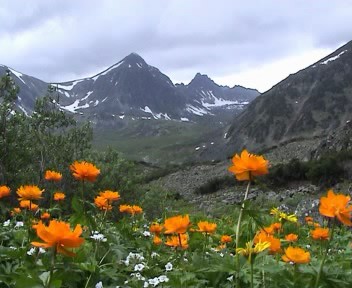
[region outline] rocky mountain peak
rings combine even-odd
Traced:
[[[215,86],[219,87],[218,86],[209,76],[205,74],[197,73],[195,76],[188,85],[188,87],[195,88],[203,88],[207,89]]]

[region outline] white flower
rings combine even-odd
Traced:
[[[168,271],[172,271],[173,267],[172,263],[168,262],[165,266],[165,270]]]
[[[219,254],[220,257],[224,257],[224,254],[222,253]]]
[[[145,267],[145,265],[141,264],[136,264],[134,267],[134,271],[142,271]]]
[[[149,283],[148,282],[144,282],[143,288],[147,288],[149,285]]]
[[[23,227],[24,225],[25,224],[21,221],[17,221],[19,222],[16,222],[15,228]]]
[[[37,248],[32,247],[31,249],[27,251],[27,255],[31,256],[35,253],[36,249]]]
[[[101,280],[100,282],[98,282],[95,286],[95,288],[103,288],[103,285]]]
[[[96,241],[101,242],[105,242],[107,241],[107,237],[106,239],[105,236],[97,231],[94,231],[92,236],[90,236],[90,238],[95,240]]]
[[[3,223],[3,226],[6,227],[10,225],[10,219],[6,221]]]
[[[154,258],[160,256],[158,253],[154,252],[152,252],[151,257]]]
[[[165,275],[160,275],[158,278],[158,279],[160,283],[164,282],[168,282],[169,280],[169,278]]]
[[[131,273],[130,275],[135,277],[139,280],[145,281],[145,277],[144,277],[138,272],[136,273]]]
[[[12,250],[17,250],[17,248],[13,246],[8,247]]]
[[[149,279],[148,282],[151,286],[152,284],[154,288],[155,287],[160,283],[158,277],[154,277],[156,278]]]
[[[188,259],[187,258],[183,258],[184,263],[185,262],[188,262]]]
[[[306,247],[308,249],[312,248],[311,247],[311,245],[307,244]]]
[[[233,275],[232,275],[228,277],[227,280],[231,282],[233,282]]]
[[[43,254],[47,252],[46,251],[45,249],[40,247],[39,250],[39,254]]]
[[[146,237],[150,237],[151,235],[152,234],[148,231],[144,231],[142,234]]]

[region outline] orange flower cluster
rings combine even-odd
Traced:
[[[6,196],[10,195],[10,188],[4,185],[2,186],[0,186],[0,199]]]
[[[45,242],[32,242],[31,244],[34,246],[47,248],[52,247],[59,253],[69,256],[76,256],[73,252],[67,250],[66,248],[76,248],[80,246],[85,240],[79,236],[82,234],[82,229],[80,225],[76,225],[75,229],[72,232],[69,224],[63,221],[51,220],[48,226],[46,226],[40,221],[36,226],[37,236]]]
[[[242,181],[251,180],[254,176],[258,176],[268,174],[268,167],[269,161],[265,160],[263,156],[258,156],[253,154],[249,154],[247,150],[243,150],[240,156],[236,154],[232,159],[233,165],[228,168],[229,171],[233,173],[238,181]]]
[[[45,177],[44,175],[45,180],[50,181],[58,182],[59,181],[62,179],[62,174],[58,172],[50,170],[47,170],[45,173]]]
[[[172,247],[179,247],[183,249],[187,249],[189,247],[188,244],[188,238],[187,234],[183,233],[185,234],[180,234],[167,237],[167,239],[165,243],[165,245]]]
[[[285,235],[285,240],[291,242],[296,242],[298,239],[298,235],[293,233],[289,233],[291,234]]]
[[[19,200],[30,200],[30,201],[34,200],[38,200],[43,197],[41,197],[44,190],[40,190],[38,186],[34,185],[27,185],[23,186],[22,185],[19,189],[18,187],[17,193],[19,197]]]
[[[70,169],[73,175],[73,177],[77,180],[82,180],[82,181],[86,180],[90,182],[94,182],[99,174],[100,174],[100,170],[93,164],[85,161],[80,162],[76,161],[74,163],[70,165]]]
[[[140,206],[136,205],[120,205],[119,207],[119,211],[123,213],[127,213],[133,215],[137,214],[141,214],[143,211],[143,210]]]
[[[321,228],[319,227],[315,229],[310,231],[311,235],[314,240],[328,240],[329,238],[329,229],[327,228]]]
[[[222,235],[220,241],[222,243],[230,243],[232,241],[232,237],[228,235]]]
[[[176,216],[165,219],[164,225],[165,231],[164,233],[167,234],[171,234],[175,233],[179,234],[183,234],[187,232],[187,230],[191,223],[190,222],[189,215],[184,215],[186,216],[177,215],[179,216]]]
[[[149,228],[149,230],[150,232],[155,234],[158,235],[162,232],[163,228],[164,228],[162,224],[156,223],[155,222],[151,224]]]
[[[61,201],[65,199],[65,194],[61,192],[55,192],[54,195],[54,201]]]
[[[94,204],[101,210],[108,210],[108,211],[112,209],[112,206],[106,198],[100,196],[96,196],[94,200]]]
[[[19,204],[21,208],[24,208],[32,211],[36,211],[39,207],[37,204],[33,203],[29,200],[21,200]]]
[[[352,226],[351,218],[352,214],[352,205],[348,205],[350,201],[350,197],[342,194],[335,194],[332,189],[327,192],[327,197],[321,197],[320,202],[319,211],[321,215],[332,218],[338,217],[337,218],[339,221],[348,226]]]
[[[310,253],[298,247],[294,247],[290,246],[286,249],[285,248],[285,253],[282,257],[282,258],[285,262],[289,262],[295,264],[300,264],[309,263],[310,261]]]
[[[260,230],[256,235],[254,239],[254,243],[256,244],[260,242],[269,242],[270,244],[269,251],[272,255],[281,251],[281,244],[280,239],[277,238],[272,235],[267,233],[265,230]]]
[[[197,225],[199,229],[196,231],[209,234],[213,234],[215,231],[217,227],[217,225],[216,223],[212,223],[207,221],[201,221],[197,223]]]

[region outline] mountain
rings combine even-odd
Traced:
[[[244,111],[234,119],[225,136],[224,148],[228,155],[245,147],[253,152],[298,139],[310,139],[314,137],[322,137],[352,119],[352,40],[334,52],[312,65],[288,77],[250,103]]]

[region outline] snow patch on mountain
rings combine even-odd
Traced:
[[[193,106],[193,105],[188,104],[186,108],[186,112],[187,111],[191,113],[196,115],[201,116],[208,114],[212,115],[211,114],[211,113],[205,109]]]
[[[60,108],[64,109],[73,113],[76,113],[76,110],[81,109],[88,108],[89,106],[89,104],[87,103],[81,106],[79,105],[80,101],[78,98],[77,100],[73,101],[75,102],[71,104],[66,106],[60,106]]]
[[[20,80],[25,84],[27,83],[21,78],[23,75],[22,73],[18,72],[17,71],[10,68],[8,69]]]
[[[325,65],[332,61],[336,60],[337,59],[343,54],[349,50],[345,50],[341,52],[337,55],[335,56],[333,56],[331,57],[326,60],[319,63],[320,64]]]

